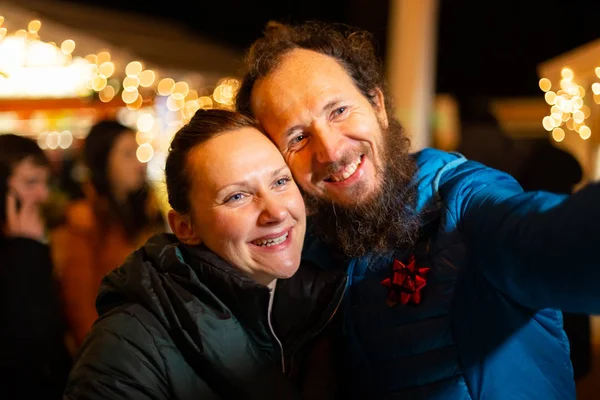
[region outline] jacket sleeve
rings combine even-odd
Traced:
[[[115,399],[148,400],[169,400],[169,386],[167,382],[166,369],[152,335],[136,317],[125,313],[117,313],[98,321],[83,345],[77,361],[71,372],[64,395],[64,400],[111,400]]]
[[[527,307],[534,309],[555,308],[571,312],[600,313],[600,259],[598,251],[600,223],[600,184],[592,184],[571,196],[557,195],[544,192],[524,192],[518,183],[508,175],[474,162],[466,162],[457,168],[440,188],[441,197],[452,200],[448,202],[460,233],[466,243],[472,265],[477,265],[490,283],[507,296]]]

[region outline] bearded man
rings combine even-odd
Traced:
[[[303,192],[312,215],[313,234],[306,242],[303,258],[326,268],[347,268],[348,284],[341,310],[343,315],[344,383],[348,398],[448,399],[576,399],[567,338],[562,327],[562,312],[600,313],[600,272],[597,247],[600,222],[600,185],[593,184],[570,197],[542,192],[524,192],[512,177],[455,154],[429,149],[411,155],[408,138],[393,113],[393,105],[369,34],[346,27],[313,22],[292,26],[272,23],[248,51],[247,71],[237,96],[237,110],[256,117],[283,154]]]

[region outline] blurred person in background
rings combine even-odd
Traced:
[[[0,398],[10,399],[33,398],[60,399],[71,364],[71,359],[65,345],[66,326],[53,273],[50,252],[45,242],[46,226],[41,210],[42,206],[49,198],[48,184],[51,174],[47,157],[34,141],[20,136],[10,134],[0,136]]]
[[[137,145],[134,131],[113,120],[103,120],[93,126],[85,140],[83,151],[84,163],[88,170],[88,177],[82,188],[85,198],[72,201],[67,207],[64,223],[52,231],[51,238],[53,257],[57,270],[69,325],[75,350],[79,347],[97,317],[95,299],[102,279],[107,273],[121,264],[127,256],[154,234],[165,230],[165,223],[158,204],[147,182],[146,165],[138,161],[136,155]]]

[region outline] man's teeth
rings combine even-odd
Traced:
[[[357,160],[350,164],[346,166],[343,170],[343,172],[339,172],[329,177],[329,180],[336,182],[340,182],[345,180],[347,179],[354,174],[361,163],[361,159],[360,156]]]
[[[279,244],[283,242],[287,239],[288,235],[287,231],[286,233],[279,237],[270,239],[253,241],[254,244],[261,246],[267,247]]]

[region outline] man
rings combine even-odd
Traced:
[[[350,398],[448,399],[575,399],[575,389],[568,345],[562,326],[561,310],[592,313],[600,311],[600,270],[597,260],[597,232],[600,221],[600,185],[593,185],[570,197],[538,192],[524,193],[512,177],[456,155],[430,149],[409,155],[409,143],[399,123],[393,118],[391,98],[387,94],[380,61],[376,59],[370,37],[366,33],[312,22],[294,27],[272,23],[248,51],[248,70],[237,96],[238,110],[255,116],[283,154],[305,194],[307,205],[314,214],[315,241],[307,241],[304,257],[326,268],[347,268],[348,286],[342,308],[346,364],[345,385]],[[348,262],[336,262],[335,252],[346,254]]]

